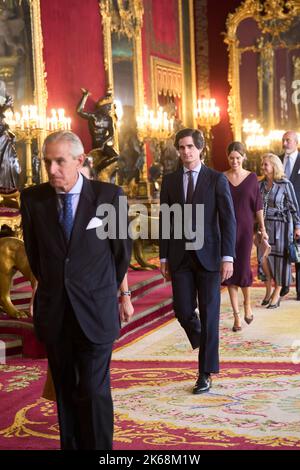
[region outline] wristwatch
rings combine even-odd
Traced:
[[[123,296],[131,296],[131,291],[129,290],[127,291],[120,291],[120,295]]]

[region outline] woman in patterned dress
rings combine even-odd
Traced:
[[[263,259],[262,265],[266,278],[266,293],[262,305],[267,305],[267,308],[275,308],[280,306],[280,291],[282,285],[289,286],[291,282],[291,265],[288,259],[288,246],[291,240],[300,238],[300,216],[298,204],[292,183],[285,178],[283,166],[279,157],[271,153],[267,153],[262,156],[262,170],[264,178],[260,183],[260,190],[263,198],[264,210],[264,217],[266,229],[269,236],[269,243],[271,247],[271,251],[268,257]],[[272,279],[274,282],[274,288],[272,293]]]

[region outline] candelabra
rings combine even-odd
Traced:
[[[247,149],[247,153],[246,168],[251,171],[255,172],[260,176],[261,168],[261,155],[269,149],[270,145],[270,137],[264,134],[264,130],[259,122],[255,119],[244,119],[242,126],[243,137]]]
[[[155,139],[159,141],[165,140],[171,136],[173,132],[174,124],[174,118],[169,118],[167,112],[164,112],[162,107],[159,107],[157,113],[152,110],[148,109],[147,104],[144,107],[144,112],[142,116],[137,116],[137,125],[138,135],[141,140],[151,140]]]
[[[211,162],[211,149],[212,141],[213,137],[211,131],[212,127],[216,125],[220,122],[220,108],[216,104],[216,99],[208,99],[202,98],[197,100],[197,106],[195,109],[195,118],[198,128],[202,129],[203,131],[206,143],[205,151],[205,160],[207,165],[210,166]]]
[[[37,106],[31,105],[21,106],[21,112],[16,112],[14,113],[10,110],[5,113],[5,120],[11,130],[16,136],[17,140],[24,141],[25,145],[26,165],[26,180],[25,187],[33,185],[32,176],[32,152],[31,148],[33,139],[37,139],[40,140],[43,135],[51,133],[58,130],[64,130],[71,129],[71,119],[65,116],[65,111],[61,108],[57,110],[52,108],[51,113],[51,117],[45,117],[38,115]]]
[[[156,180],[160,177],[160,173],[159,169],[160,163],[160,159],[163,143],[173,134],[174,128],[174,118],[168,116],[167,112],[164,112],[162,107],[159,107],[156,113],[145,105],[143,114],[141,116],[137,116],[137,128],[138,138],[145,143],[151,141],[154,145],[155,150],[154,152],[155,156],[154,161],[151,167],[155,176],[152,178],[154,183],[155,193],[160,189]],[[148,190],[147,165],[144,165],[144,170],[142,176],[142,183],[146,189],[148,195]]]

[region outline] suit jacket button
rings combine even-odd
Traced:
[[[66,258],[65,261],[67,263],[69,263],[70,259],[71,258]]]

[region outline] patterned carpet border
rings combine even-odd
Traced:
[[[300,449],[300,402],[299,398],[300,376],[300,366],[288,364],[246,364],[227,363],[222,366],[220,374],[213,377],[213,385],[210,393],[196,396],[190,393],[195,380],[197,366],[196,362],[170,362],[148,361],[142,362],[112,361],[112,380],[115,414],[114,450],[121,450],[246,450]],[[59,445],[56,410],[54,403],[40,398],[41,387],[45,377],[46,361],[12,360],[9,366],[0,366],[0,394],[1,400],[0,449],[57,449]]]

